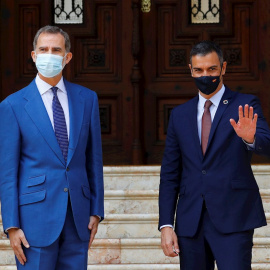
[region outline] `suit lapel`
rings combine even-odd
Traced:
[[[82,97],[80,94],[80,90],[74,89],[70,83],[68,81],[64,80],[64,81],[68,96],[69,110],[70,126],[69,147],[67,161],[67,165],[71,161],[77,145],[82,125],[84,112],[84,102]]]
[[[28,101],[25,106],[25,109],[28,114],[32,120],[39,130],[41,134],[52,150],[63,164],[65,164],[64,158],[56,138],[52,125],[45,107],[39,92],[36,85],[35,80],[33,80],[31,84],[28,87],[28,91],[25,92],[24,98]]]
[[[206,153],[212,140],[215,132],[225,110],[229,107],[230,102],[232,98],[232,94],[233,92],[226,87],[225,90],[225,91],[221,99],[215,115],[214,120],[211,127],[208,143],[206,151]]]
[[[194,137],[194,140],[195,146],[198,150],[198,153],[201,158],[203,158],[203,154],[202,153],[200,141],[198,131],[198,123],[197,119],[198,103],[199,99],[198,95],[192,100],[193,104],[191,106],[192,110],[190,116],[191,114],[191,119],[190,123],[192,123],[192,133]]]

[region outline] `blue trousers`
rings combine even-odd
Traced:
[[[253,243],[253,236],[254,230],[250,230],[246,231],[228,234],[223,234],[217,231],[210,218],[206,208],[204,206],[198,230],[194,238],[182,237],[178,237],[178,239],[180,250],[180,270],[214,270],[214,266],[215,260],[219,270],[251,270],[252,249]]]
[[[16,258],[17,269],[20,270],[87,270],[88,246],[89,241],[82,241],[79,237],[75,226],[71,208],[69,201],[67,209],[67,213],[65,223],[62,231],[58,239],[50,246],[41,248],[37,247],[30,247],[29,249],[23,248],[27,259],[27,261],[23,267]]]

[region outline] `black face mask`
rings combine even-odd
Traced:
[[[212,94],[217,88],[220,82],[220,75],[218,76],[210,76],[194,77],[195,83],[198,88],[203,94],[208,95]]]

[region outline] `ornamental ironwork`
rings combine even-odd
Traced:
[[[201,24],[208,23],[219,23],[220,21],[220,0],[191,0],[191,22],[192,24],[196,24],[201,23]]]
[[[142,0],[141,4],[141,8],[142,12],[143,12],[147,13],[151,11],[151,0]]]
[[[54,20],[55,24],[79,24],[83,23],[83,0],[54,0]]]

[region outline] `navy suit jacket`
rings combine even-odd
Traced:
[[[90,234],[88,227],[90,215],[104,216],[104,201],[102,156],[99,114],[97,95],[92,91],[84,87],[64,81],[68,97],[70,121],[70,134],[67,164],[64,159],[47,112],[34,80],[30,85],[6,98],[0,105],[0,193],[3,223],[3,228],[17,227],[23,230],[30,245],[40,247],[49,245],[55,241],[60,234],[64,224],[67,209],[68,197],[70,197],[75,223],[80,239],[88,242]]]
[[[159,227],[168,224],[175,225],[175,230],[178,236],[192,237],[196,234],[204,200],[212,222],[221,233],[239,232],[266,225],[266,221],[258,186],[255,180],[250,163],[253,152],[270,156],[270,131],[265,119],[258,99],[254,96],[231,91],[226,87],[212,123],[208,144],[205,156],[203,156],[198,134],[197,117],[198,96],[184,104],[180,105],[173,109],[170,118],[161,170],[159,205],[160,216]],[[255,149],[250,150],[242,140],[235,132],[229,121],[230,117],[238,121],[238,106],[247,104],[254,107],[254,112],[258,114]]]

